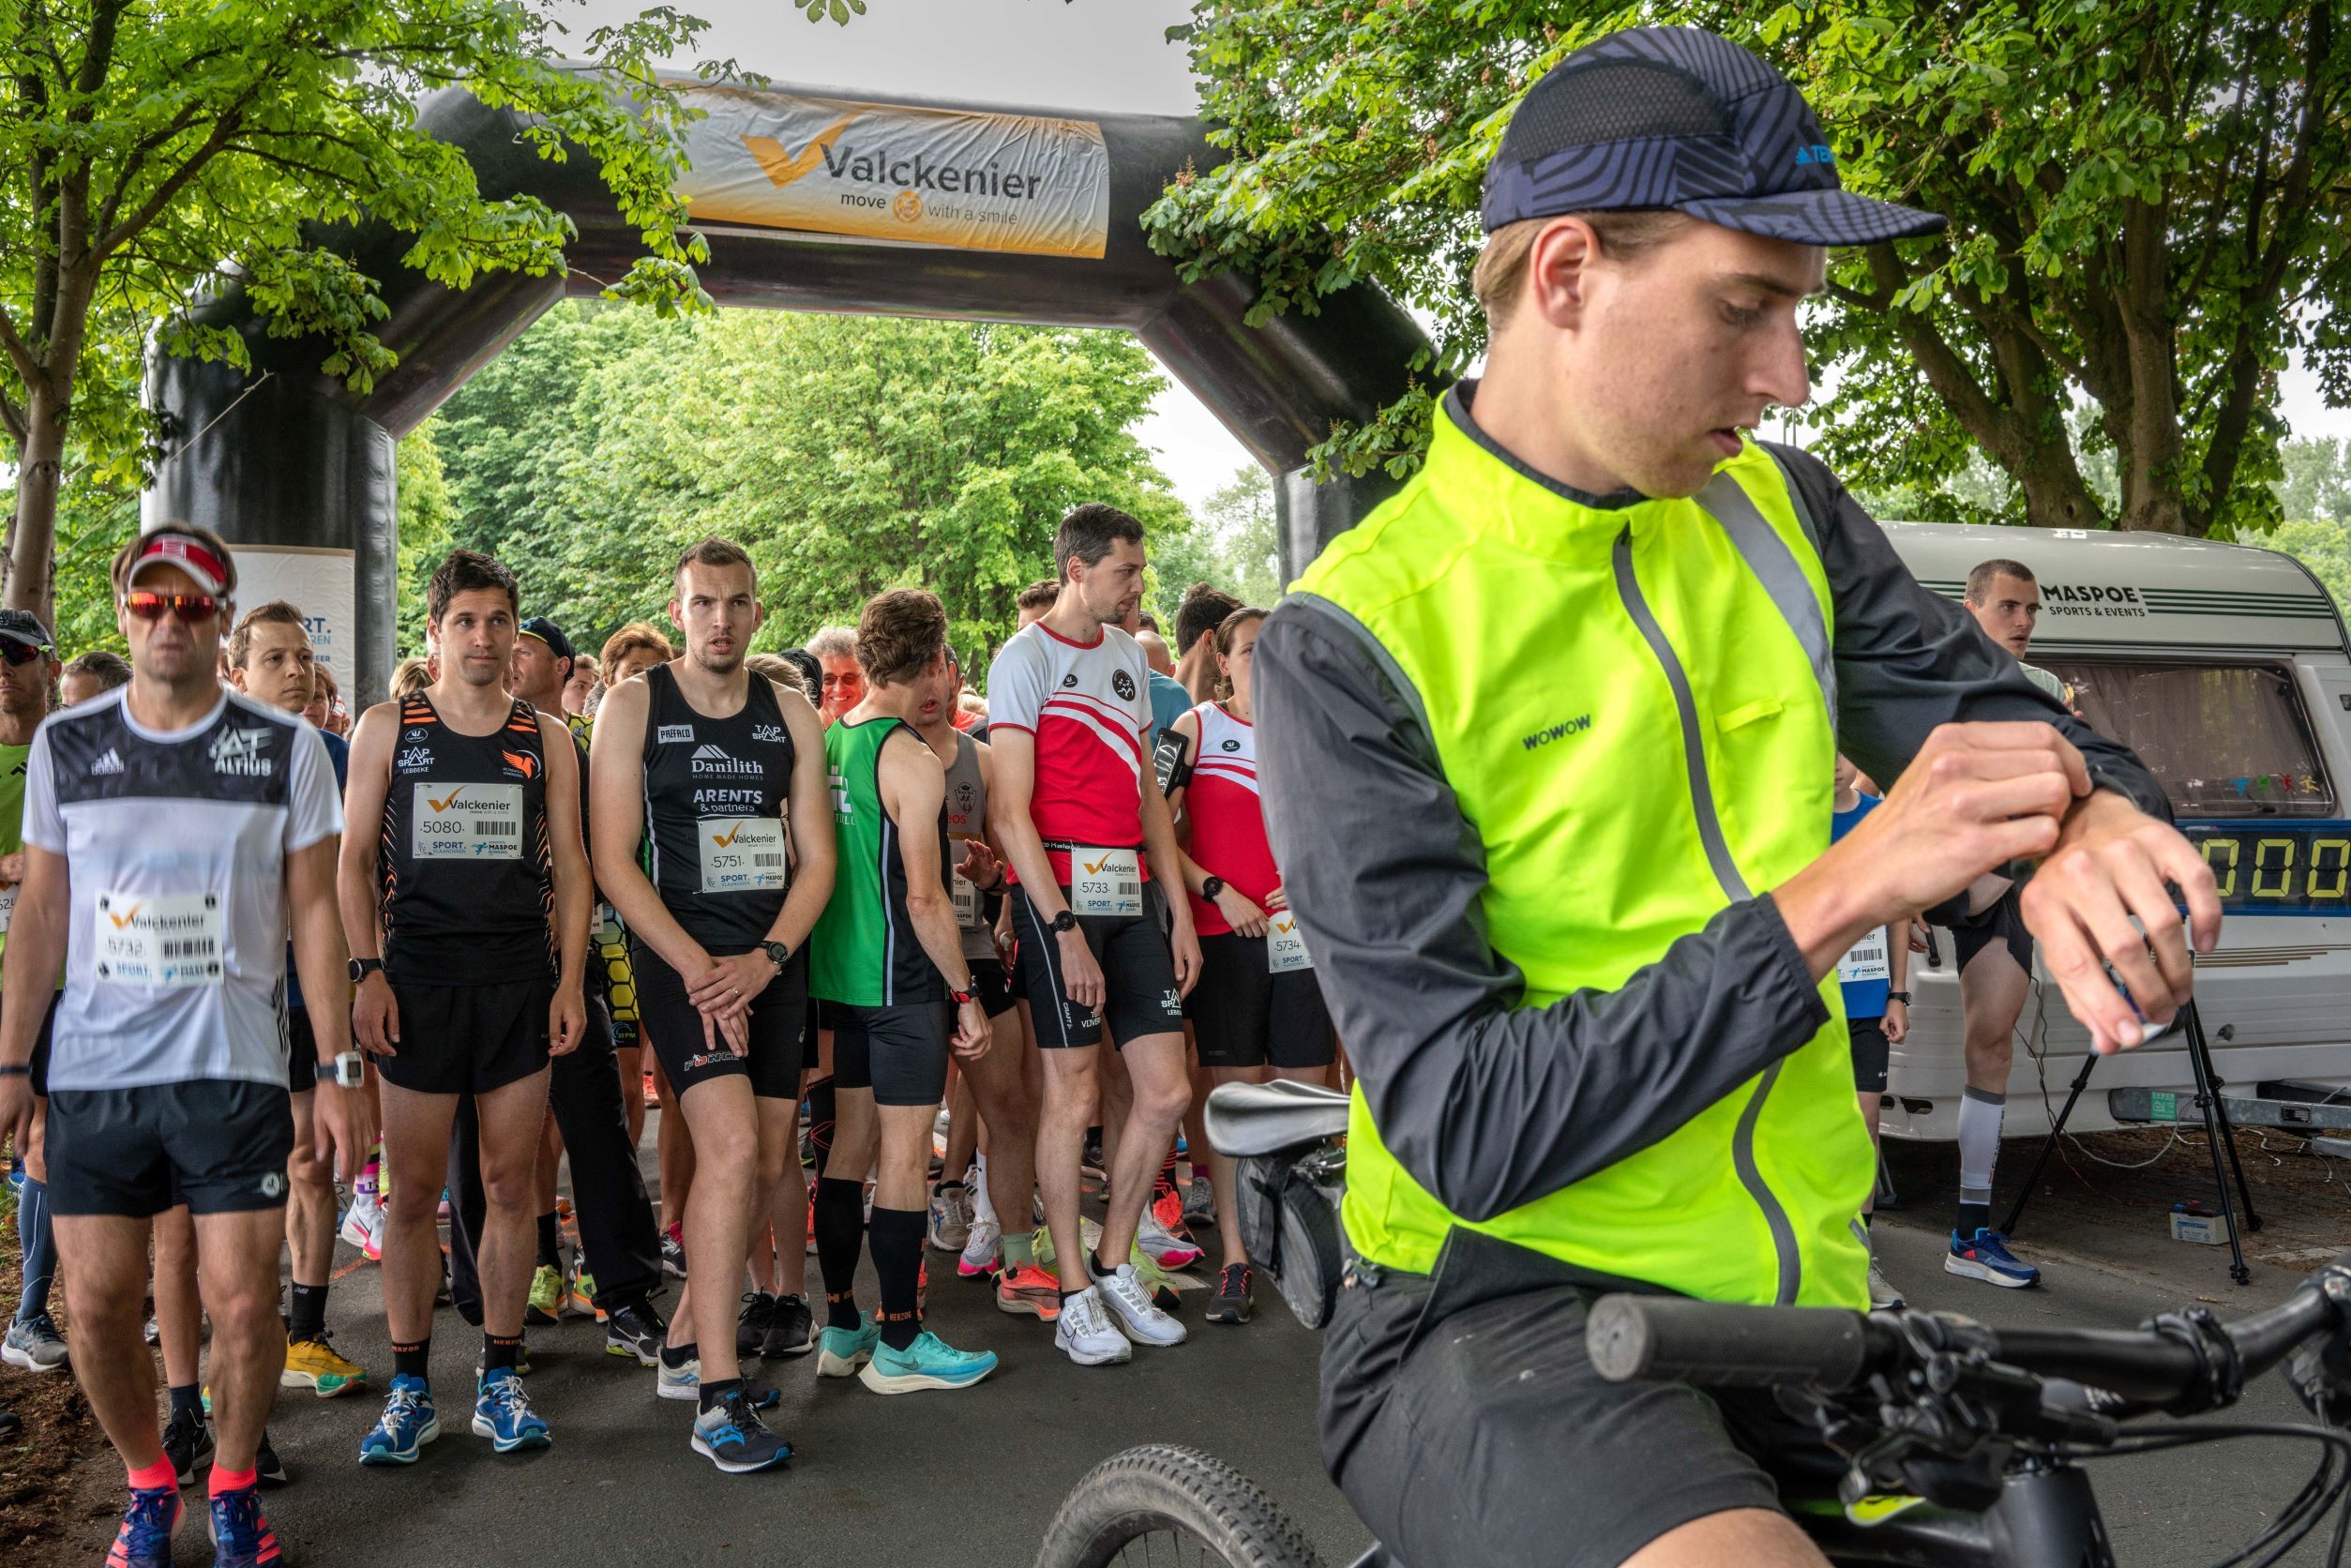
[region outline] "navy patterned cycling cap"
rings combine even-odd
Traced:
[[[1568,55],[1539,80],[1515,111],[1485,178],[1481,217],[1486,232],[1524,219],[1590,211],[1670,208],[1734,230],[1816,246],[1861,245],[1933,234],[1947,226],[1939,215],[1845,191],[1819,122],[1798,89],[1769,64],[1741,46],[1699,27],[1658,26],[1620,30]]]

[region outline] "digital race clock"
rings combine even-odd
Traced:
[[[2234,912],[2298,915],[2351,915],[2351,822],[2291,822],[2273,821],[2182,822],[2179,825],[2212,870],[2223,909]]]

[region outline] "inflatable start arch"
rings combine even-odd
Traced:
[[[1284,567],[1294,570],[1389,490],[1384,475],[1315,485],[1304,457],[1338,419],[1363,420],[1400,394],[1424,340],[1415,324],[1379,292],[1362,285],[1326,300],[1320,314],[1244,325],[1252,282],[1231,275],[1189,286],[1145,242],[1138,218],[1183,168],[1218,162],[1200,121],[1129,114],[1093,116],[700,83],[684,89],[705,116],[691,128],[685,193],[711,251],[701,282],[721,304],[1122,328],[1134,332],[1274,476]],[[565,294],[593,295],[632,264],[639,244],[584,158],[550,164],[520,143],[518,119],[451,88],[420,107],[421,124],[467,154],[486,196],[535,195],[578,227],[565,277],[493,276],[460,293],[401,267],[406,239],[385,227],[363,228],[353,242],[356,264],[381,280],[390,314],[377,331],[400,363],[364,396],[320,373],[315,341],[271,339],[237,292],[205,302],[203,319],[241,331],[249,345],[253,372],[182,358],[154,364],[150,390],[169,451],[143,502],[148,524],[174,518],[211,526],[237,547],[247,601],[282,595],[319,611],[323,653],[366,700],[384,693],[395,651],[395,444],[478,368]]]

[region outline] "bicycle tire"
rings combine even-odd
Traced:
[[[1114,1455],[1082,1478],[1063,1500],[1045,1532],[1035,1568],[1107,1568],[1128,1545],[1163,1530],[1188,1537],[1228,1568],[1323,1568],[1323,1563],[1299,1529],[1258,1486],[1234,1469],[1198,1450],[1172,1444],[1147,1444]]]

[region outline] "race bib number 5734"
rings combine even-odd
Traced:
[[[144,895],[100,892],[96,897],[92,932],[96,975],[101,982],[149,987],[188,987],[221,984],[224,976],[224,926],[218,897],[213,894]]]

